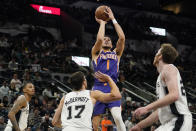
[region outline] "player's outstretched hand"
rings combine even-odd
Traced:
[[[110,19],[111,20],[115,19],[112,11],[110,7],[106,7],[105,13],[108,14],[108,15]]]
[[[147,111],[146,107],[141,107],[137,109],[136,109],[133,115],[137,118],[135,119],[137,119],[143,115],[144,115],[148,113],[148,109]]]
[[[141,131],[141,128],[137,125],[136,125],[129,130],[130,131]]]
[[[95,15],[95,19],[99,24],[104,23],[106,24],[108,22],[101,20],[103,19],[98,19]]]
[[[107,75],[103,73],[102,74],[99,70],[98,72],[96,72],[94,76],[95,76],[95,79],[96,77],[99,81],[104,82],[108,82],[110,78],[111,77]]]

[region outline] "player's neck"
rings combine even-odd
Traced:
[[[104,52],[110,52],[112,50],[108,49],[108,50],[103,49]]]
[[[162,61],[159,61],[157,65],[157,70],[160,74],[162,72],[163,68],[166,64]]]
[[[76,92],[77,92],[85,90],[86,88],[84,86],[79,90],[72,90]]]
[[[27,101],[29,102],[31,99],[33,97],[25,93],[24,95]]]

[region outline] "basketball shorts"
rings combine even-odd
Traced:
[[[97,101],[94,107],[93,116],[95,116],[101,114],[105,114],[106,110],[106,108],[110,108],[109,109],[113,107],[120,107],[121,105],[121,101],[119,100],[120,101],[115,101],[108,103],[103,103],[99,101]],[[101,91],[105,93],[110,93],[111,89],[109,86],[94,86],[92,90],[97,90]]]
[[[173,119],[168,122],[164,124],[163,124],[156,129],[155,131],[191,131],[192,129],[192,115],[181,115],[181,116],[173,118]]]

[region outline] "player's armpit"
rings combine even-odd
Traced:
[[[91,93],[93,98],[97,100],[105,103],[113,101],[120,100],[121,98],[121,96],[116,96],[111,93],[104,93],[100,91],[96,90],[97,91],[92,91]]]
[[[13,126],[16,131],[20,131],[18,124],[16,120],[15,114],[21,109],[26,106],[26,101],[24,96],[20,96],[16,101],[15,103],[11,109],[8,115],[9,118]]]

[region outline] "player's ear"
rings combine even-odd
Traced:
[[[25,87],[24,86],[22,90],[25,94],[27,91],[27,90],[26,86]]]
[[[26,88],[24,86],[23,90],[24,94],[26,92]]]
[[[162,58],[162,54],[161,54],[158,56],[159,60],[163,59]]]

